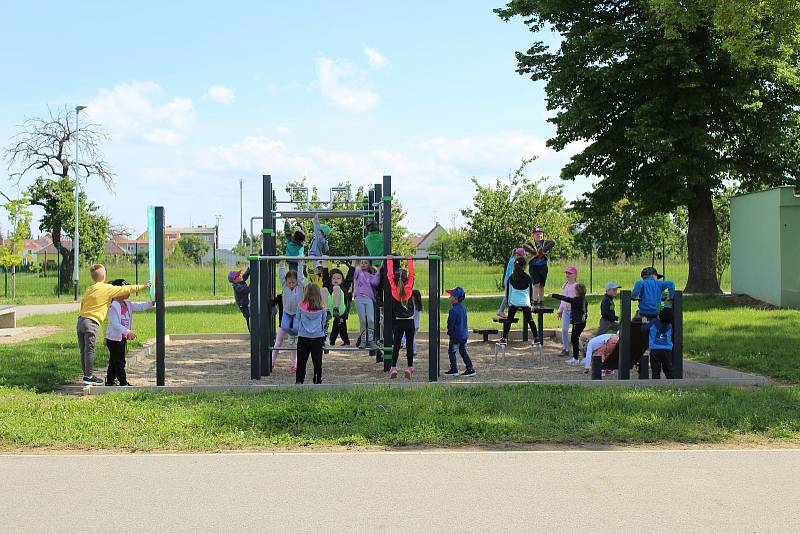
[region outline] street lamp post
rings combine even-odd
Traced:
[[[212,289],[212,293],[215,297],[216,295],[216,250],[219,244],[219,221],[224,217],[221,214],[215,215],[216,220],[214,238],[214,242],[212,248],[212,274],[213,280]]]
[[[74,300],[77,301],[79,293],[79,182],[78,159],[79,145],[78,141],[79,119],[79,113],[87,107],[80,105],[75,107],[76,124],[75,129],[75,160],[73,163],[75,170],[75,191],[74,195],[75,211],[75,224],[73,244],[74,280]]]

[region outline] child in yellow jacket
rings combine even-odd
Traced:
[[[86,291],[82,300],[77,326],[77,334],[83,372],[83,383],[89,385],[103,385],[104,381],[93,374],[93,366],[96,342],[100,325],[104,322],[111,302],[116,298],[121,297],[128,298],[130,294],[149,288],[151,282],[143,285],[114,286],[106,283],[106,270],[102,264],[93,264],[90,270],[91,276],[94,282]]]

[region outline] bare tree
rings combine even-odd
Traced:
[[[102,157],[99,145],[111,138],[95,124],[78,125],[73,110],[66,106],[55,111],[48,109],[48,118],[35,117],[26,119],[19,127],[19,133],[12,137],[10,145],[3,153],[8,164],[9,178],[18,186],[27,177],[33,174],[37,175],[25,194],[31,204],[42,207],[44,211],[39,228],[51,234],[54,246],[62,257],[60,279],[61,288],[68,291],[73,262],[72,252],[61,245],[62,230],[74,235],[74,202],[70,198],[70,193],[74,194],[75,179],[99,178],[110,191],[113,187],[115,176],[110,166]],[[85,212],[90,207],[83,193],[80,205]],[[74,156],[77,144],[79,159]]]

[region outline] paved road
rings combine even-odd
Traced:
[[[78,312],[80,308],[80,303],[71,302],[67,303],[50,304],[34,305],[20,305],[16,306],[16,315],[18,319],[34,315],[42,315]],[[229,304],[234,303],[233,299],[221,299],[219,300],[172,301],[166,301],[166,307],[185,306],[200,306]]]
[[[630,451],[319,453],[184,455],[84,455],[0,456],[0,529],[6,532],[451,532],[789,532],[800,532],[800,450],[694,451]]]

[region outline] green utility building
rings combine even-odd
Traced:
[[[776,306],[800,308],[800,198],[792,187],[780,187],[733,197],[731,207],[731,257],[732,293],[745,294]]]

